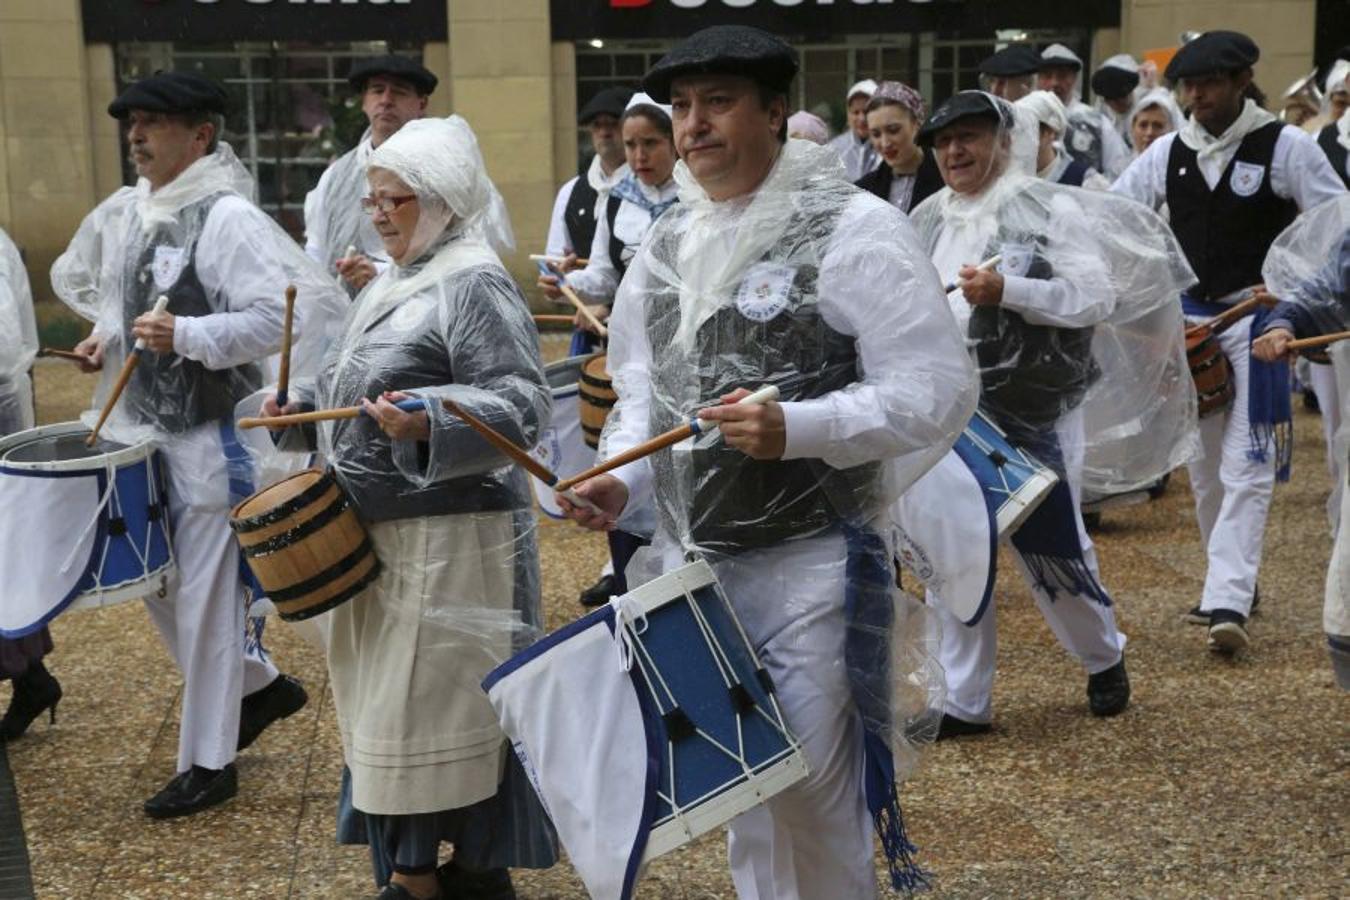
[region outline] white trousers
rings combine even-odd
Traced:
[[[872,822],[866,806],[862,782],[862,726],[850,693],[844,659],[845,540],[840,535],[826,535],[749,553],[714,567],[722,587],[776,687],[778,700],[790,729],[802,744],[810,769],[809,778],[730,822],[728,848],[732,877],[740,900],[869,900],[876,896]]]
[[[228,477],[218,426],[208,424],[167,441],[160,447],[166,464],[173,544],[178,573],[164,597],[147,598],[146,606],[184,680],[177,769],[180,773],[195,765],[218,770],[232,761],[237,751],[241,697],[267,686],[279,673],[262,651],[245,651],[245,598],[239,570],[239,551],[228,524],[230,504]]]
[[[1341,423],[1341,405],[1339,385],[1335,366],[1342,363],[1327,364],[1311,363],[1309,381],[1317,399],[1321,416],[1327,456],[1327,465],[1332,484],[1327,503],[1328,517],[1334,537],[1339,522],[1343,481],[1337,461],[1335,439]]]
[[[980,621],[969,627],[949,613],[938,596],[932,606],[938,611],[942,625],[939,658],[948,681],[944,711],[968,722],[989,722],[992,716],[992,694],[996,665],[997,635],[997,598],[992,598]],[[1127,638],[1116,627],[1114,609],[1091,599],[1059,591],[1054,600],[1036,584],[1020,554],[1009,542],[1002,546],[1010,552],[1031,589],[1037,606],[1061,645],[1082,664],[1089,675],[1104,671],[1120,661]],[[1081,496],[1080,476],[1083,458],[1082,411],[1075,411],[1061,418],[1056,429],[1065,463],[1078,535],[1083,557],[1094,578],[1100,580],[1095,550],[1079,515]]]
[[[1227,609],[1248,616],[1256,585],[1264,534],[1275,478],[1275,453],[1272,441],[1265,463],[1248,458],[1251,446],[1248,411],[1249,339],[1251,320],[1248,316],[1219,336],[1220,346],[1233,367],[1235,398],[1230,410],[1199,420],[1202,456],[1188,466],[1202,541],[1206,545],[1208,565],[1200,603],[1201,610]]]

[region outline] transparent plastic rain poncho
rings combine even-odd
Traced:
[[[313,373],[347,304],[339,289],[279,226],[251,202],[254,182],[226,143],[217,150],[192,164],[172,182],[153,193],[144,178],[133,188],[118,190],[85,218],[67,249],[52,266],[52,284],[57,295],[79,314],[94,322],[94,333],[104,338],[104,365],[91,416],[97,414],[133,343],[130,333],[133,319],[150,310],[160,293],[170,296],[169,312],[175,314],[175,353],[146,351],[106,426],[116,440],[174,434],[234,416],[235,405],[275,375],[275,355],[281,347],[285,287],[297,286],[293,332],[292,373]]]
[[[1140,488],[1187,461],[1197,450],[1195,395],[1181,337],[1183,326],[1178,295],[1195,280],[1180,247],[1162,219],[1147,207],[1111,194],[1064,187],[1030,177],[1026,152],[1036,121],[1024,111],[1006,113],[994,136],[994,151],[985,164],[996,174],[978,194],[958,194],[947,188],[927,200],[913,214],[914,225],[946,284],[955,284],[959,268],[1001,256],[997,268],[1005,280],[1001,305],[971,306],[959,287],[948,298],[979,367],[982,386],[980,405],[1018,443],[1033,443],[1067,413],[1081,407],[1084,419],[1083,492],[1104,495]],[[1008,104],[991,97],[1005,111]]]
[[[388,261],[382,243],[368,216],[360,209],[360,199],[366,195],[366,166],[372,150],[368,128],[356,146],[335,160],[323,173],[317,186],[306,195],[304,203],[306,251],[328,273],[336,278],[335,262],[354,247],[357,252],[383,264]],[[354,296],[357,291],[344,281],[344,290]]]
[[[1297,306],[1311,321],[1319,334],[1350,330],[1350,194],[1344,193],[1302,214],[1275,239],[1266,256],[1262,272],[1267,289],[1282,301]]]
[[[5,232],[0,229],[0,436],[32,427],[34,423],[31,382],[29,372],[39,347],[29,280],[18,249]]]
[[[843,651],[824,653],[803,670],[825,696],[845,683],[868,728],[869,802],[898,883],[908,880],[898,808],[884,802],[894,780],[905,776],[941,693],[940,669],[932,658],[924,610],[895,590],[889,551],[876,524],[886,505],[948,450],[973,410],[975,388],[971,366],[941,297],[941,287],[902,213],[846,183],[842,166],[831,148],[789,139],[762,185],[751,195],[724,202],[711,201],[682,162],[675,167],[681,201],[654,224],[620,286],[610,324],[609,366],[619,400],[606,425],[599,455],[607,457],[684,422],[725,393],[772,383],[779,388],[788,436],[784,459],[759,462],[726,445],[717,433],[679,444],[615,473],[630,485],[629,508],[640,505],[653,482],[660,523],[653,553],[667,561],[691,554],[707,558],[743,610],[774,606],[798,623],[782,639],[809,650],[819,618],[794,608],[793,590],[757,597],[769,583],[818,584],[817,600],[833,587],[844,611]]]

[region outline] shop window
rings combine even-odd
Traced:
[[[358,142],[367,125],[363,113],[345,80],[356,60],[393,51],[419,57],[417,50],[384,42],[351,42],[338,44],[268,43],[186,44],[144,43],[117,45],[118,88],[161,69],[191,70],[211,77],[223,84],[231,100],[223,135],[257,182],[259,205],[299,240],[303,235],[303,201],[327,165]],[[124,164],[129,184],[136,176],[124,150]]]

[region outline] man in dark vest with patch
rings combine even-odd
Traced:
[[[1187,319],[1198,322],[1225,310],[1262,281],[1261,267],[1273,239],[1300,213],[1346,190],[1311,136],[1282,122],[1244,96],[1260,52],[1249,36],[1229,31],[1211,31],[1182,46],[1167,68],[1164,78],[1179,87],[1192,116],[1181,131],[1158,138],[1119,178],[1112,189],[1153,207],[1169,206],[1171,226],[1200,282],[1181,297]],[[1208,625],[1208,646],[1214,651],[1233,654],[1249,646],[1247,620],[1256,599],[1263,535],[1275,478],[1287,479],[1292,440],[1287,367],[1251,359],[1251,338],[1261,333],[1268,311],[1261,311],[1224,332],[1218,340],[1232,367],[1235,398],[1230,409],[1201,420],[1202,457],[1189,465],[1201,534],[1209,560],[1200,602],[1187,613],[1187,621]]]
[[[251,200],[254,182],[227,143],[220,141],[227,96],[218,84],[193,72],[161,72],[130,85],[107,109],[123,122],[130,155],[140,179],[135,187],[121,189],[92,213],[53,269],[53,286],[64,301],[96,321],[92,335],[76,347],[86,371],[104,370],[104,388],[137,340],[145,350],[100,437],[125,444],[152,437],[164,463],[167,513],[177,568],[164,595],[145,598],[146,606],[184,680],[176,776],[143,806],[147,815],[159,819],[188,815],[230,799],[238,790],[234,757],[275,720],[294,714],[307,702],[300,682],[279,673],[260,644],[260,631],[245,635],[249,579],[227,518],[232,505],[253,492],[251,461],[234,433],[234,406],[263,385],[268,358],[281,347],[284,285],[296,284],[305,300],[296,309],[297,349],[306,336],[322,345],[323,321],[347,304],[338,287]],[[91,253],[88,241],[99,241],[102,250]],[[89,221],[102,222],[91,237]]]
[[[647,72],[642,88],[658,103],[671,103],[681,200],[655,221],[623,277],[610,321],[609,365],[618,397],[600,452],[620,454],[693,415],[720,426],[721,438],[674,446],[577,486],[602,513],[568,505],[569,514],[591,529],[623,528],[625,516],[654,494],[660,522],[652,549],[662,569],[676,569],[688,555],[708,560],[769,676],[789,727],[801,740],[811,775],[730,823],[728,844],[732,877],[740,900],[799,897],[874,898],[873,828],[880,833],[895,886],[917,886],[896,792],[896,764],[871,712],[903,731],[873,700],[889,696],[887,668],[873,653],[907,630],[898,617],[891,631],[894,579],[885,539],[877,530],[888,496],[911,483],[949,448],[974,408],[975,381],[962,339],[946,309],[936,273],[901,211],[850,184],[832,148],[787,139],[788,90],[799,65],[794,50],[767,32],[741,26],[715,26],[689,36]],[[776,385],[781,402],[736,404],[753,389]]]

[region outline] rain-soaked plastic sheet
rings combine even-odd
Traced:
[[[0,435],[32,427],[34,420],[31,383],[28,373],[39,349],[30,285],[17,247],[4,231],[0,229]]]

